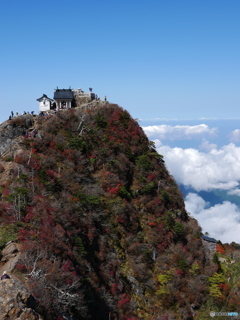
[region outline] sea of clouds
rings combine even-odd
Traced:
[[[240,196],[239,182],[240,180],[240,148],[238,145],[240,141],[240,130],[236,128],[227,133],[227,143],[220,146],[214,142],[220,134],[221,128],[217,126],[213,127],[203,123],[194,125],[172,125],[166,124],[142,126],[149,139],[155,142],[156,150],[164,156],[165,163],[170,173],[175,179],[178,184],[196,190],[185,195],[185,206],[190,215],[197,219],[204,232],[208,232],[210,236],[222,241],[223,243],[240,242],[240,209],[236,204],[226,201],[212,205],[204,200],[198,193],[201,191],[210,191],[214,189],[224,190],[229,194]],[[191,141],[191,145],[195,141],[195,147],[179,147],[183,141]],[[175,145],[173,147],[173,140]]]

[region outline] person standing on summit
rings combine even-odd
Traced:
[[[11,279],[10,278],[6,271],[4,271],[1,277],[1,280],[7,279]]]

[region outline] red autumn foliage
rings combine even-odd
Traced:
[[[216,252],[220,253],[221,254],[225,254],[226,252],[223,246],[223,245],[217,243],[216,246]]]
[[[121,186],[121,184],[118,184],[117,186],[113,188],[109,188],[108,191],[109,193],[114,194],[118,194]]]

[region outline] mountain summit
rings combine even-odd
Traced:
[[[210,260],[201,238],[201,230],[196,221],[187,214],[182,196],[176,183],[167,170],[162,157],[156,151],[153,142],[149,141],[141,128],[128,112],[117,105],[104,102],[37,116],[29,114],[12,118],[0,125],[1,137],[0,185],[1,189],[0,216],[1,249],[3,249],[8,241],[18,242],[21,246],[21,254],[11,271],[28,289],[36,301],[36,310],[45,319],[99,319],[104,320],[123,319],[130,320],[145,319],[193,319],[197,309],[204,303],[207,289],[207,280],[218,268]]]

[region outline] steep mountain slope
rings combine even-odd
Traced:
[[[118,106],[107,103],[99,107],[94,106],[59,111],[55,114],[42,117],[22,116],[4,123],[4,146],[0,163],[0,177],[1,197],[0,208],[2,248],[8,240],[16,240],[22,243],[22,254],[14,272],[26,285],[37,301],[37,311],[46,319],[61,319],[64,315],[70,319],[145,319],[193,319],[195,312],[202,304],[208,291],[207,278],[217,270],[217,266],[211,262],[201,240],[201,231],[195,220],[189,217],[185,210],[182,196],[174,180],[169,174],[162,159],[135,120],[124,110]],[[14,132],[9,140],[9,132]]]

